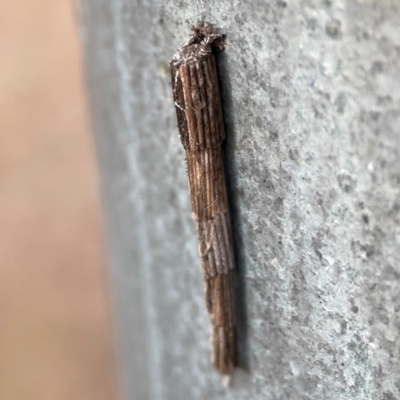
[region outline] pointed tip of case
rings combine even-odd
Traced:
[[[231,380],[231,376],[230,374],[228,375],[222,375],[222,381],[221,379],[222,385],[224,388],[228,388],[230,386]]]

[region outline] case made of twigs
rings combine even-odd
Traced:
[[[196,223],[205,284],[205,296],[207,308],[212,322],[212,361],[218,371],[225,376],[230,375],[237,364],[237,344],[234,299],[234,282],[233,271],[235,267],[230,219],[221,145],[225,138],[225,134],[215,58],[212,52],[213,47],[222,50],[224,46],[224,37],[216,31],[213,25],[201,23],[193,28],[194,33],[189,42],[179,49],[170,63],[173,93],[181,142],[186,152],[186,157],[193,216]]]

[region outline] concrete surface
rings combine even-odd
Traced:
[[[117,0],[113,2],[82,0],[91,98],[106,208],[113,277],[119,315],[120,353],[126,399],[297,399],[368,399],[391,400],[400,399],[400,131],[400,4],[395,1],[350,0],[254,1],[153,1]],[[209,323],[203,300],[202,278],[191,211],[183,153],[178,136],[171,93],[168,62],[177,48],[188,39],[190,25],[201,17],[218,25],[228,36],[227,50],[217,57],[227,129],[226,162],[238,264],[238,307],[241,367],[234,375],[230,389],[221,388],[219,375],[210,367]]]
[[[117,400],[116,373],[106,269],[106,262],[98,180],[82,72],[82,60],[72,4],[67,0],[22,0],[14,2],[0,0],[0,197],[0,400]]]

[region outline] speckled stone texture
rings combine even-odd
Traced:
[[[118,326],[122,384],[126,400],[283,399],[360,399],[400,400],[400,2],[393,0],[307,0],[197,1],[81,0],[91,102],[103,187]],[[195,227],[192,218],[183,151],[179,141],[167,62],[190,35],[190,25],[201,17],[218,25],[227,36],[227,49],[217,57],[227,134],[225,155],[236,247],[240,365],[228,389],[221,386],[219,374],[210,366],[209,321],[203,298],[203,286]]]

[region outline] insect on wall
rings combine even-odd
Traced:
[[[197,227],[199,246],[205,285],[205,300],[212,324],[212,361],[217,370],[225,377],[229,377],[237,364],[237,342],[234,299],[234,270],[235,266],[229,210],[221,146],[225,138],[224,125],[215,59],[213,49],[224,50],[224,35],[220,34],[212,24],[200,23],[192,27],[193,34],[190,40],[177,51],[170,63],[173,94],[174,98],[180,139],[185,150],[193,215]]]

